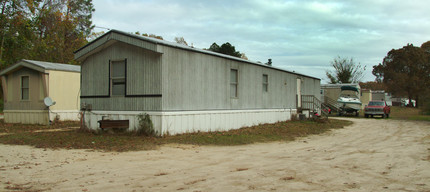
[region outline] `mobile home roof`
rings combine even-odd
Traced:
[[[76,72],[80,72],[80,66],[76,65],[65,64],[48,62],[29,60],[24,60],[24,59],[12,65],[0,72],[0,75],[4,75],[16,70],[22,67],[26,67],[42,72],[46,72],[45,70],[65,71]]]
[[[250,64],[257,65],[263,67],[298,75],[320,80],[319,78],[314,77],[302,74],[271,66],[265,65],[259,63],[246,60],[240,58],[211,51],[207,50],[204,50],[176,43],[149,37],[142,36],[129,33],[117,30],[110,30],[110,31],[90,42],[84,46],[74,52],[76,60],[80,60],[88,56],[90,52],[91,52],[98,48],[103,47],[103,43],[94,47],[89,47],[94,45],[97,41],[103,39],[107,37],[106,43],[110,40],[124,41],[122,39],[116,38],[113,36],[108,36],[114,33],[152,43],[176,48],[211,55],[227,59],[234,60]],[[154,49],[153,51],[158,52]],[[134,44],[137,46],[139,45]]]

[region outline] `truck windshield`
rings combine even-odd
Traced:
[[[369,102],[369,106],[384,106],[384,102],[380,102],[373,101]]]

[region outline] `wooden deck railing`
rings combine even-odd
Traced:
[[[320,114],[326,118],[328,118],[328,115],[329,107],[313,95],[302,95],[301,98],[301,108],[304,109],[308,110],[311,112],[316,112]]]

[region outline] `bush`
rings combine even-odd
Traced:
[[[298,121],[298,114],[294,113],[296,114],[291,114],[291,121]]]
[[[139,122],[139,126],[137,130],[136,129],[136,134],[138,135],[153,136],[157,135],[157,133],[154,129],[152,121],[149,115],[145,113],[138,115]]]
[[[422,115],[430,115],[430,95],[429,97],[430,91],[427,91],[424,95],[423,93],[423,97],[421,97],[420,102],[422,102],[421,107],[420,107],[422,111]]]
[[[426,100],[428,101],[424,102],[424,106],[422,107],[422,111],[423,115],[430,115],[430,101]]]

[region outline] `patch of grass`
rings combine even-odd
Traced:
[[[46,128],[50,126],[26,125],[20,125],[18,124],[12,125],[1,123],[0,133],[6,130],[12,134],[0,136],[0,143],[7,144],[29,145],[41,148],[85,149],[107,151],[128,151],[156,149],[159,145],[173,143],[199,145],[218,145],[222,146],[239,145],[261,142],[282,141],[290,141],[296,138],[314,134],[319,134],[327,131],[331,129],[341,128],[352,123],[348,121],[338,120],[329,120],[325,122],[305,121],[292,121],[261,125],[223,132],[197,133],[184,134],[172,136],[158,137],[138,136],[128,133],[120,133],[110,134],[106,133],[100,134],[95,134],[78,130],[57,132],[33,132],[36,130]]]
[[[419,116],[414,116],[407,118],[410,120],[425,121],[430,121],[430,115],[417,115]]]
[[[117,134],[106,134],[96,135],[88,132],[72,131],[67,131],[63,132],[41,132],[37,133],[33,132],[26,132],[0,136],[0,143],[22,145],[28,145],[40,148],[53,148],[80,149],[84,149],[108,151],[119,151],[142,150],[156,149],[157,143],[156,138],[146,137],[140,137],[127,134],[115,133]]]
[[[415,120],[426,121],[430,121],[430,115],[424,115],[422,114],[422,110],[417,108],[407,107],[392,106],[391,109],[391,111],[390,118],[402,120]]]
[[[313,134],[319,134],[333,128],[340,128],[347,125],[351,122],[338,120],[330,120],[324,123],[320,123],[312,121],[294,121],[280,122],[273,124],[266,124],[223,132],[197,133],[184,134],[173,136],[165,137],[163,142],[172,143],[176,143],[200,145],[222,145],[226,146],[231,145],[240,145],[260,142],[283,141],[292,141],[297,137],[301,137]]]

